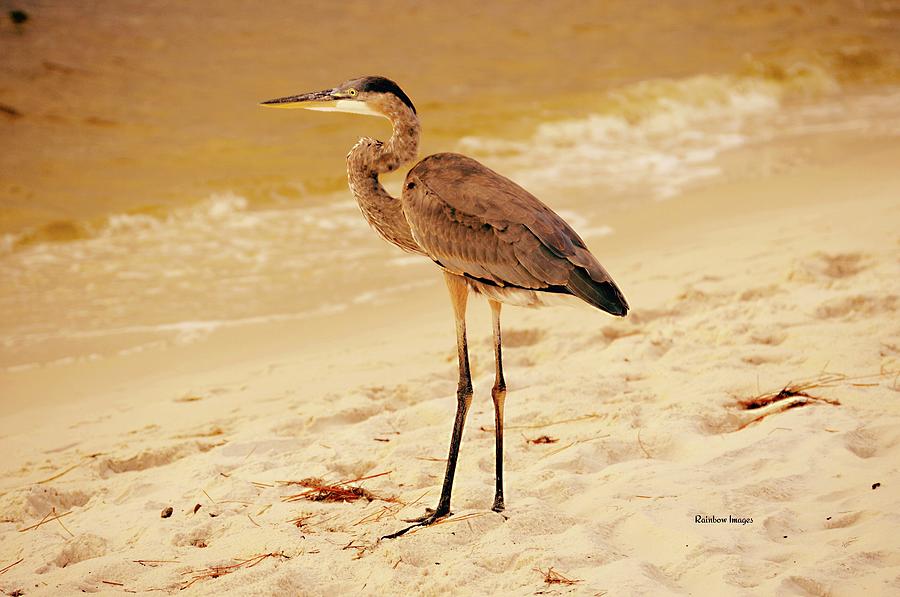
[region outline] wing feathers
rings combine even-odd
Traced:
[[[415,239],[431,258],[452,272],[503,286],[511,286],[553,292],[566,291],[599,308],[616,315],[626,315],[628,304],[610,276],[588,250],[582,240],[571,227],[548,207],[522,188],[470,158],[456,154],[436,154],[421,161],[408,174],[401,201],[403,209]]]

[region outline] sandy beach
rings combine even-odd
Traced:
[[[90,3],[22,0],[0,19],[0,594],[54,597],[88,593],[200,595],[738,595],[867,596],[900,594],[900,151],[900,13],[895,2],[558,2],[514,9],[502,2],[282,2],[251,13],[244,2],[98,0]],[[381,539],[437,503],[456,403],[456,345],[450,300],[435,264],[386,244],[367,226],[347,186],[344,156],[360,136],[389,136],[386,122],[340,114],[261,110],[258,101],[326,87],[360,74],[388,74],[414,99],[423,129],[420,157],[439,151],[464,152],[523,185],[569,221],[623,290],[633,310],[622,320],[591,308],[503,309],[506,384],[505,513],[491,512],[494,484],[491,312],[480,296],[469,301],[468,332],[475,396],[463,437],[450,518],[391,540]],[[406,167],[384,183],[397,196]]]
[[[837,162],[748,185],[721,185],[618,218],[615,235],[591,246],[624,283],[635,311],[623,322],[584,309],[507,310],[507,515],[490,512],[493,454],[489,392],[492,373],[487,307],[475,301],[470,322],[476,397],[465,433],[451,519],[395,540],[378,541],[436,499],[452,417],[455,370],[451,317],[437,277],[398,308],[362,307],[305,327],[306,348],[287,349],[297,327],[240,329],[243,354],[184,366],[184,354],[162,354],[154,373],[111,382],[89,367],[60,365],[20,387],[64,384],[79,401],[60,399],[50,408],[25,404],[3,420],[2,567],[0,586],[7,594],[47,595],[185,590],[190,594],[670,594],[889,595],[900,589],[896,528],[900,411],[897,406],[898,336],[898,145],[886,143]],[[357,483],[374,498],[332,503],[301,500],[304,478],[341,482],[373,476]],[[544,582],[550,567],[574,584]],[[697,522],[697,516],[732,517],[743,522]],[[102,366],[127,373],[129,356]],[[709,199],[724,193],[734,195],[727,210]],[[66,516],[31,528],[53,513]]]

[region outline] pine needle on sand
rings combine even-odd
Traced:
[[[184,583],[180,588],[183,590],[188,588],[200,580],[213,579],[236,571],[243,568],[251,568],[257,565],[264,560],[271,557],[282,560],[289,558],[282,552],[271,552],[257,555],[243,560],[238,560],[235,564],[218,566],[213,566],[208,568],[197,570],[192,570],[185,573],[191,575],[191,578]]]
[[[55,515],[55,508],[42,519],[37,523],[28,527],[19,530],[19,532],[24,532],[38,528],[47,522],[51,522],[59,519],[72,513],[71,511],[66,512],[62,514]]]
[[[571,579],[556,571],[551,566],[545,571],[539,568],[534,568],[534,570],[544,576],[544,582],[549,585],[554,584],[572,585],[583,581],[579,579]]]
[[[333,502],[352,502],[362,498],[370,502],[376,500],[391,502],[399,502],[398,498],[380,496],[358,485],[351,484],[389,474],[390,470],[382,473],[336,483],[329,483],[319,478],[306,478],[299,481],[282,482],[283,485],[298,485],[308,488],[303,492],[282,497],[282,501],[289,502],[303,500]]]

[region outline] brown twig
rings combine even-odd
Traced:
[[[351,526],[356,526],[363,523],[378,522],[387,514],[395,514],[405,507],[401,504],[394,504],[390,505],[382,506],[374,512],[351,524]]]
[[[299,528],[302,528],[308,519],[321,515],[317,513],[312,513],[314,514],[302,515],[286,522],[288,522],[293,524]],[[334,516],[317,521],[317,524],[323,524],[332,520],[338,517],[338,515],[332,515]]]
[[[24,558],[20,558],[19,560],[1,569],[0,570],[0,575],[2,575],[3,574],[16,565],[24,561]]]
[[[56,520],[59,524],[71,537],[75,537],[74,533],[71,532],[63,523],[60,519],[61,518],[57,518]],[[53,510],[55,513],[55,508]]]
[[[356,556],[353,558],[354,560],[361,559],[365,555],[366,551],[371,549],[373,546],[370,544],[353,545],[358,539],[352,539],[349,543],[342,547],[342,551],[352,549],[356,550],[357,552]]]
[[[538,459],[544,459],[559,453],[578,444],[585,443],[602,439],[608,438],[610,434],[606,434],[593,438],[580,440],[576,440],[556,449],[546,453]]]
[[[361,477],[347,481],[341,482],[337,485],[345,485],[351,483],[355,483],[361,481],[368,480],[390,474],[394,471],[391,470],[371,475]]]
[[[380,500],[390,502],[398,502],[397,497],[383,497],[375,494],[359,486],[351,486],[349,484],[386,475],[393,471],[385,472],[336,483],[330,484],[318,478],[309,478],[298,481],[282,482],[287,485],[300,485],[309,489],[301,493],[282,497],[282,501],[287,502],[297,501],[303,499],[314,501],[339,502],[349,502],[364,498],[369,501]]]
[[[287,521],[287,522],[295,525],[296,527],[301,528],[305,523],[309,519],[317,515],[315,514],[311,514],[307,515],[302,515],[295,518]]]
[[[350,526],[355,526],[363,523],[376,522],[380,521],[386,514],[397,514],[402,510],[413,506],[423,499],[430,491],[426,491],[412,502],[404,504],[405,503],[396,503],[391,505],[383,506],[378,510],[368,515],[354,523]]]
[[[429,525],[423,526],[417,526],[409,530],[407,534],[410,535],[425,529],[449,523],[453,523],[465,521],[492,513],[490,512],[476,512],[458,516],[446,516]]]
[[[38,484],[44,484],[52,481],[57,479],[61,477],[82,465],[84,463],[79,462],[50,477],[36,482]]]
[[[577,440],[569,443],[556,449],[546,453],[539,458],[539,460],[552,456],[574,446],[580,442]]]
[[[179,563],[178,561],[172,560],[154,560],[141,559],[137,560],[133,560],[132,563],[137,563],[143,566],[155,567],[160,564],[167,563]]]
[[[61,477],[84,464],[90,460],[102,455],[104,453],[96,453],[94,454],[90,454],[83,457],[82,461],[70,466],[48,478],[35,482],[38,484],[44,484],[60,478]]]
[[[303,492],[282,497],[282,501],[287,502],[298,501],[304,499],[312,501],[339,502],[351,502],[363,498],[370,502],[378,498],[376,495],[361,487],[353,487],[347,488],[336,485],[330,485],[317,478],[309,478],[301,481],[299,484],[309,489]]]
[[[556,571],[551,567],[544,571],[538,567],[533,569],[544,576],[544,582],[547,584],[557,584],[572,585],[583,581],[579,579],[571,579]]]
[[[549,444],[556,443],[560,440],[558,438],[554,438],[547,435],[543,435],[536,438],[530,439],[526,437],[526,442],[532,444],[538,445],[543,444]]]
[[[39,527],[47,522],[52,522],[53,520],[57,520],[72,513],[69,511],[59,515],[50,516],[55,513],[55,508],[42,519],[42,520],[35,524],[25,528],[19,530],[19,532],[23,532],[39,528]]]
[[[641,429],[639,429],[638,432],[637,436],[637,440],[641,449],[645,455],[646,458],[651,458],[650,454],[644,445],[641,439]]]
[[[191,575],[191,579],[180,587],[182,590],[191,586],[195,583],[201,580],[219,577],[233,572],[242,568],[251,568],[257,565],[264,560],[271,557],[287,559],[288,557],[282,552],[270,552],[242,560],[237,561],[237,563],[229,565],[215,566],[199,570],[192,570],[184,573]]]

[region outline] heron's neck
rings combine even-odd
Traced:
[[[349,185],[366,220],[383,238],[405,250],[418,253],[423,253],[413,238],[399,201],[387,193],[378,179],[379,174],[391,172],[414,159],[417,154],[420,129],[418,119],[410,109],[399,101],[384,110],[391,121],[393,129],[390,139],[385,143],[369,138],[362,138],[351,150],[347,157]]]

